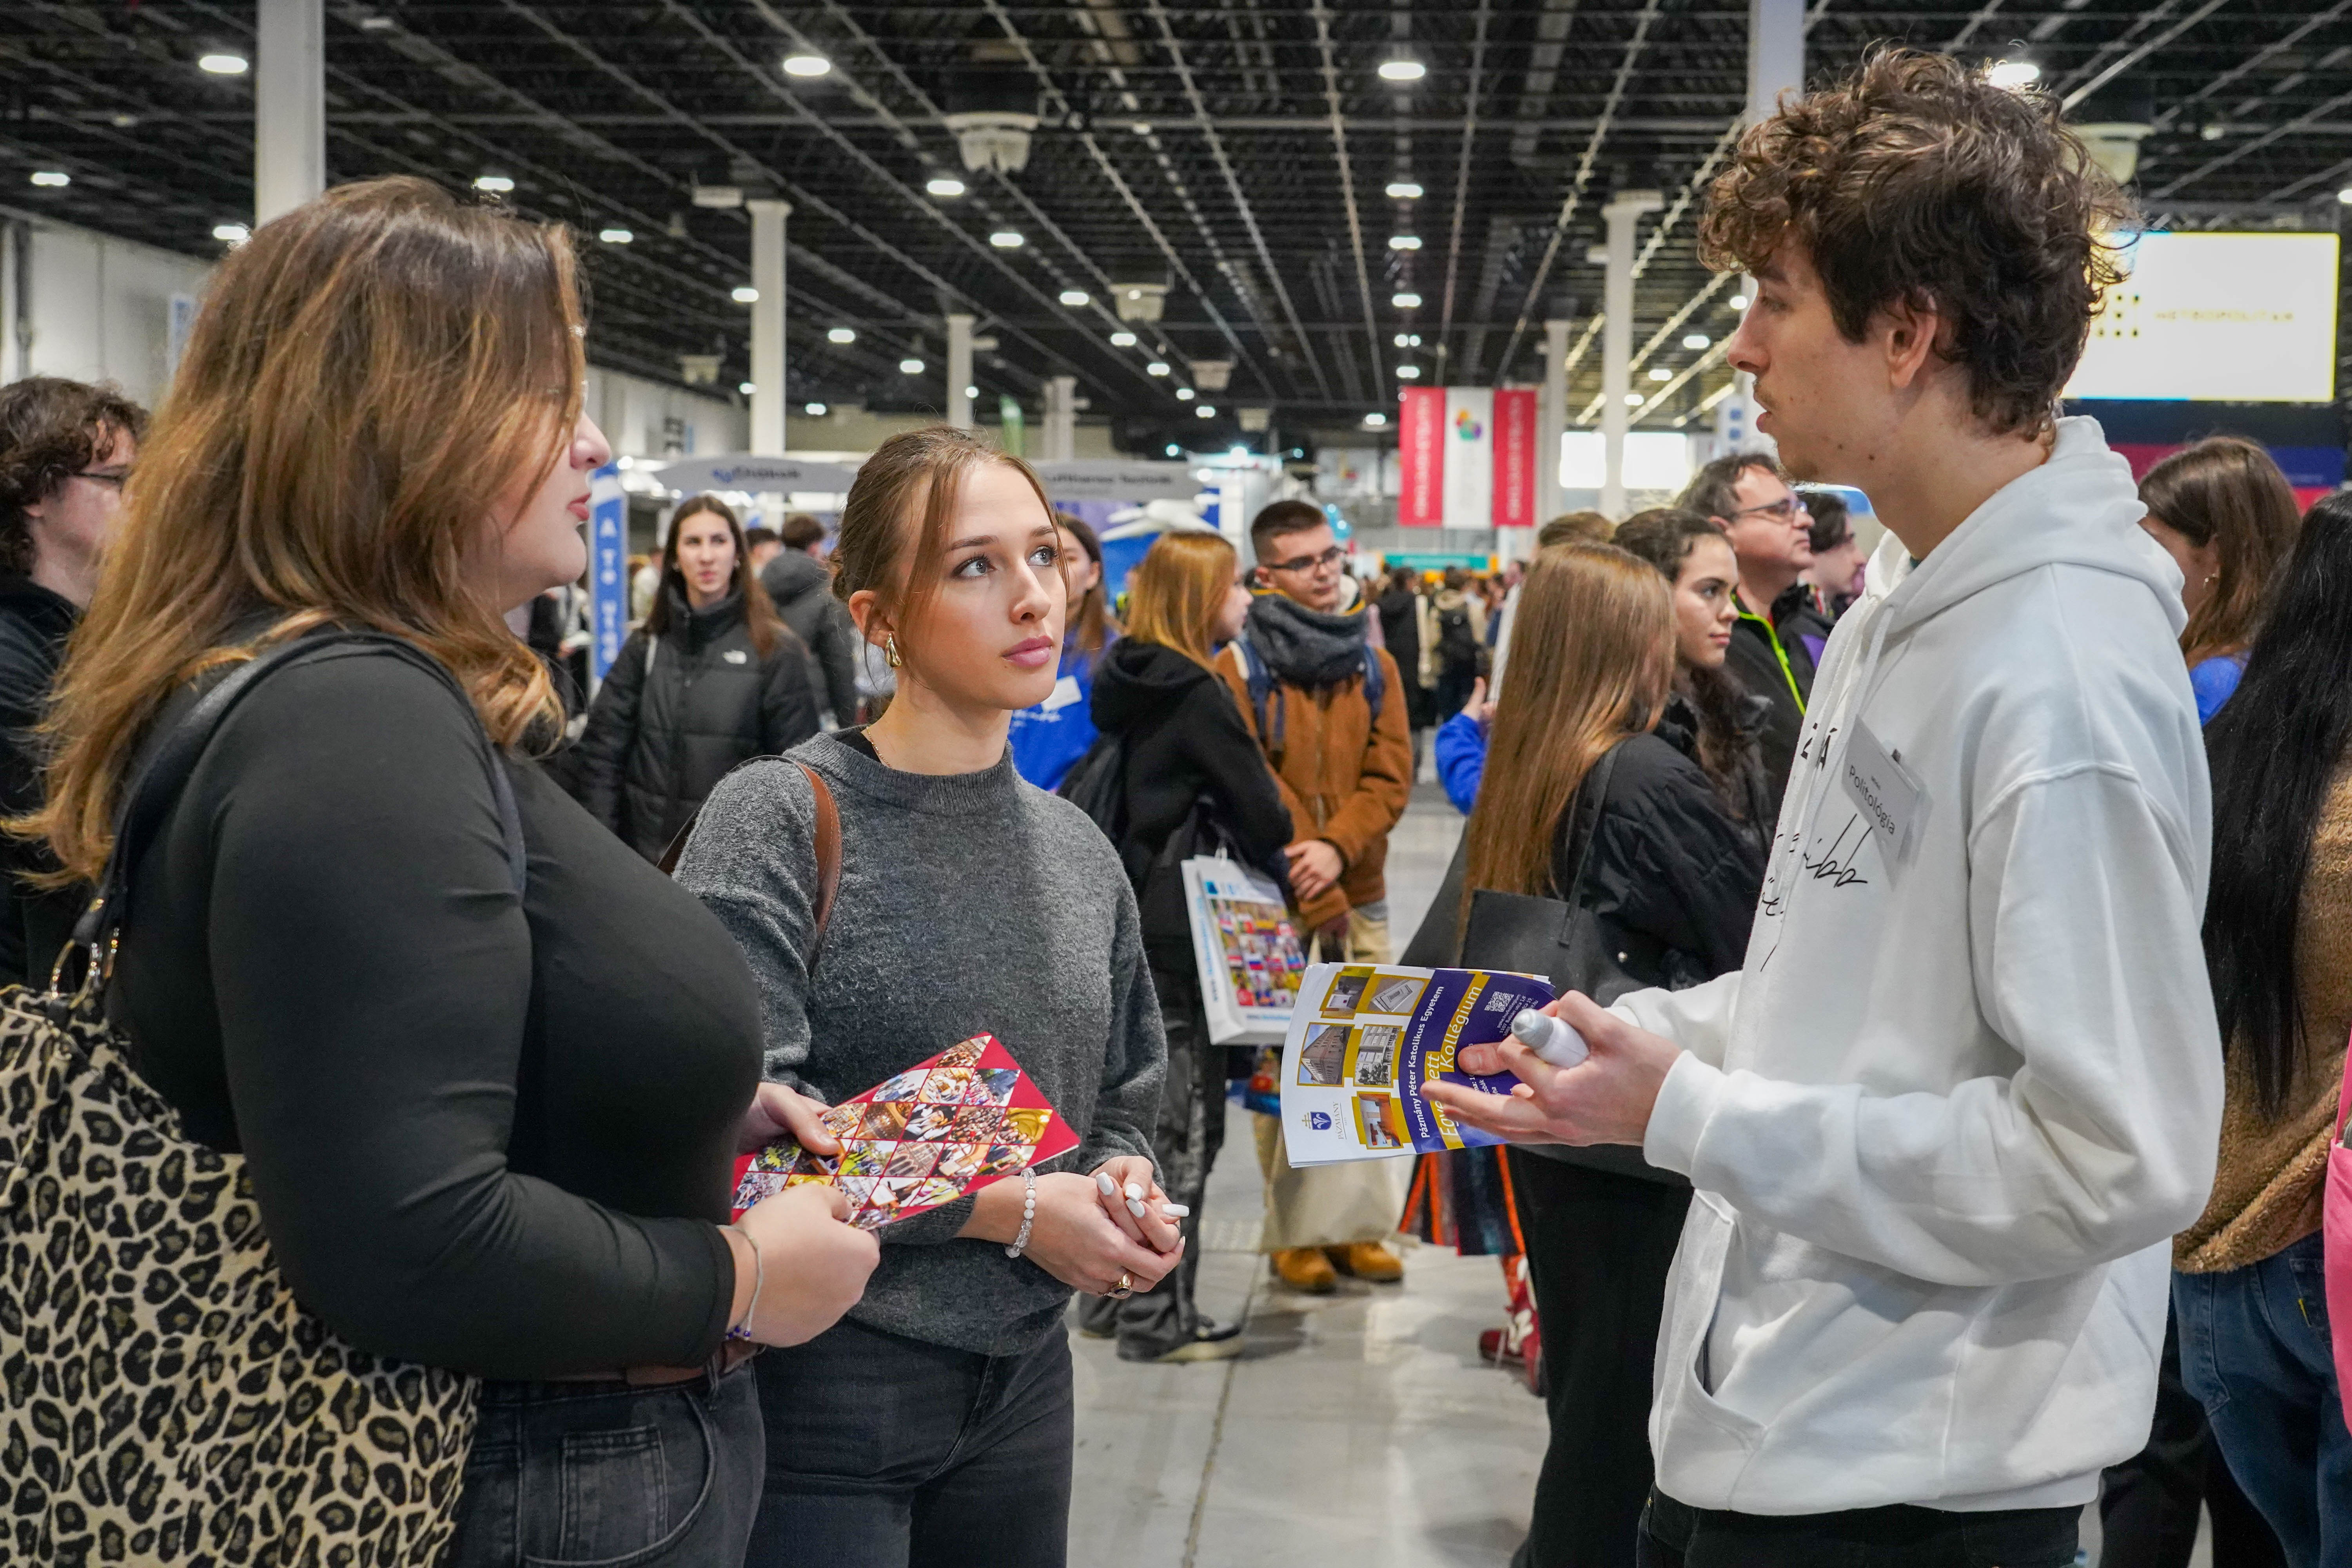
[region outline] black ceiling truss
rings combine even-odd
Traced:
[[[1745,101],[1747,5],[1732,0],[959,0],[943,5],[821,0],[326,0],[331,176],[417,173],[459,187],[488,173],[513,179],[515,208],[580,230],[599,363],[676,382],[683,355],[719,355],[722,392],[748,374],[749,226],[741,211],[697,205],[698,188],[728,185],[788,199],[790,395],[907,411],[943,405],[944,315],[969,312],[993,342],[975,370],[984,394],[1034,401],[1045,378],[1066,374],[1133,447],[1239,440],[1239,410],[1270,408],[1276,435],[1345,431],[1391,404],[1406,365],[1426,384],[1530,380],[1539,373],[1544,321],[1571,321],[1570,417],[1598,416],[1601,211],[1615,189],[1657,188],[1666,205],[1643,225],[1633,326],[1643,424],[1699,420],[1730,379],[1720,356],[1738,287],[1697,267],[1692,241],[1706,186],[1729,153]],[[2173,227],[2335,227],[2352,172],[2352,0],[1814,0],[1807,14],[1809,79],[1835,78],[1882,38],[2033,63],[2075,117],[2142,117],[2137,191],[2153,220]],[[0,204],[197,256],[218,254],[213,226],[250,218],[251,82],[199,71],[199,54],[253,48],[251,0],[18,0],[0,9]],[[1036,115],[1021,167],[969,166],[956,128],[974,110]],[[1120,320],[1123,289],[1165,290],[1159,320]],[[1408,56],[1427,68],[1416,82],[1382,79],[1381,62]],[[787,75],[790,54],[829,58],[825,76]],[[32,187],[31,171],[69,174],[66,188]],[[1200,386],[1207,364],[1231,366],[1226,387]]]

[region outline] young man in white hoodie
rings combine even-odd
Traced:
[[[1607,1012],[1571,994],[1555,1009],[1591,1042],[1591,1058],[1562,1072],[1510,1046],[1464,1067],[1507,1065],[1523,1079],[1513,1099],[1433,1089],[1466,1120],[1525,1141],[1638,1144],[1697,1189],[1666,1296],[1650,1433],[1657,1475],[1638,1560],[1663,1568],[1767,1564],[2054,1565],[2074,1561],[2076,1519],[2107,1466],[2137,1452],[2147,1435],[2166,1310],[2169,1236],[2197,1216],[2214,1169],[2222,1063],[2200,939],[2209,840],[2209,790],[2193,698],[2177,654],[2181,578],[2141,532],[2132,476],[2091,420],[2052,418],[2115,263],[2094,237],[2127,216],[2044,97],[2005,93],[1943,57],[1885,51],[1845,86],[1792,104],[1749,132],[1713,193],[1701,239],[1711,264],[1752,271],[1760,288],[1730,348],[1793,475],[1862,488],[1891,531],[1825,650],[1743,971],[1688,991],[1636,993]]]

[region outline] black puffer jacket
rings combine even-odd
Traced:
[[[569,768],[575,793],[584,806],[646,858],[656,861],[722,777],[740,761],[786,751],[818,731],[817,709],[810,689],[805,646],[786,627],[764,659],[753,648],[740,597],[734,595],[700,611],[688,611],[675,584],[668,587],[672,629],[656,639],[643,628],[630,637],[596,695]]]
[[[855,650],[860,640],[846,608],[834,595],[832,574],[825,563],[805,552],[787,547],[778,552],[761,571],[760,581],[774,603],[780,616],[808,649],[811,690],[820,708],[831,710],[836,725],[846,727],[857,722],[858,699],[855,679]]]
[[[66,642],[80,614],[68,600],[21,575],[0,576],[0,812],[16,816],[41,805],[43,753],[33,730],[46,715]],[[0,904],[0,984],[45,983],[86,898],[82,889],[41,894],[22,881],[24,875],[55,868],[46,846],[0,835],[0,872],[6,876],[6,897]]]
[[[1166,646],[1123,638],[1108,647],[1095,672],[1090,710],[1098,731],[1124,739],[1129,840],[1118,846],[1129,867],[1148,865],[1204,798],[1247,862],[1280,879],[1292,821],[1259,747],[1234,706],[1224,682],[1208,669]],[[1156,957],[1179,954],[1190,963],[1191,935],[1180,887],[1160,885],[1175,879],[1162,876],[1139,889],[1144,940]]]
[[[1727,807],[1736,824],[1760,853],[1766,851],[1776,826],[1776,806],[1760,751],[1760,740],[1771,716],[1769,701],[1747,693],[1733,678],[1727,678],[1713,695],[1723,714],[1734,757],[1728,778],[1716,782],[1718,800]],[[1678,691],[1671,697],[1654,732],[1695,762],[1699,761],[1699,737],[1703,721],[1693,694]]]

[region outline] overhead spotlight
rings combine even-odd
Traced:
[[[55,188],[62,188],[71,184],[71,176],[63,171],[34,171],[29,176],[31,184],[37,186]]]
[[[1166,362],[1153,361],[1147,364],[1146,369],[1148,374],[1157,377],[1163,377],[1171,374],[1171,367]]]
[[[1386,187],[1386,195],[1391,199],[1403,200],[1418,199],[1423,195],[1423,187],[1418,183],[1409,180],[1401,180],[1389,183]]]
[[[1400,291],[1391,295],[1391,306],[1401,310],[1410,310],[1419,308],[1423,302],[1422,298],[1417,292],[1408,291]]]
[[[793,54],[783,58],[781,68],[789,76],[808,79],[823,77],[832,71],[832,62],[824,57],[810,54]]]
[[[2199,133],[2200,139],[2207,142],[2214,142],[2223,139],[2227,133],[2226,126],[2219,123],[2210,123],[2201,127]]]
[[[632,243],[635,237],[633,231],[625,227],[612,226],[600,229],[598,236],[600,241],[609,244],[625,245]]]
[[[1090,304],[1091,297],[1086,290],[1071,289],[1060,291],[1058,298],[1060,303],[1066,307],[1079,308]]]
[[[2011,90],[2019,90],[2031,86],[2041,79],[2041,68],[2032,60],[2005,58],[1991,63],[1985,69],[1986,79],[1990,85]]]
[[[856,333],[853,329],[837,326],[828,331],[827,339],[832,343],[845,345],[856,342]]]
[[[1374,428],[1385,426],[1388,423],[1388,416],[1384,412],[1374,411],[1364,416],[1362,422],[1365,426]]]
[[[1636,392],[1630,392],[1625,395],[1623,401],[1628,407],[1639,407],[1645,400],[1643,395]]]
[[[1213,406],[1203,405],[1195,409],[1196,416],[1205,419],[1213,418],[1217,413]]]
[[[1108,340],[1112,346],[1121,348],[1130,348],[1136,346],[1138,339],[1135,333],[1124,330],[1111,333]]]
[[[1390,237],[1388,243],[1389,248],[1394,251],[1416,251],[1422,248],[1422,239],[1416,235],[1400,234]]]
[[[828,405],[820,401],[812,401],[804,404],[804,413],[811,417],[824,417],[828,412]]]
[[[1749,299],[1744,295],[1733,295],[1728,301],[1729,308],[1736,311],[1743,311],[1749,307]]]
[[[1685,336],[1681,341],[1681,346],[1686,350],[1704,350],[1711,346],[1712,340],[1705,333],[1692,333]]]
[[[1150,137],[1153,132],[1153,127],[1148,122],[1139,121],[1131,124],[1130,128],[1133,134],[1142,137]]]
[[[902,374],[914,375],[922,374],[925,368],[925,362],[918,357],[909,356],[898,362],[898,370]]]
[[[1647,372],[1650,381],[1662,383],[1673,380],[1674,373],[1668,366],[1654,366]]]
[[[760,297],[759,292],[756,289],[747,285],[735,287],[731,291],[731,300],[740,304],[750,304],[757,302]]]
[[[213,226],[212,236],[215,239],[234,247],[244,243],[250,238],[250,226],[239,222],[226,222]]]
[[[964,395],[967,399],[975,400],[980,396],[980,389],[974,384],[967,384],[964,390]]]
[[[1401,348],[1409,346],[1409,334],[1400,332],[1393,335],[1392,342],[1394,346]]]
[[[1194,389],[1190,387],[1181,387],[1176,390],[1175,395],[1178,400],[1189,402],[1193,400],[1197,395]]]
[[[1175,443],[1169,443],[1163,447],[1166,456],[1172,458],[1181,457],[1181,447]]]
[[[1416,364],[1399,364],[1395,374],[1400,379],[1415,380],[1421,376],[1421,368]]]
[[[245,74],[249,69],[249,61],[243,56],[229,52],[211,52],[200,57],[197,63],[201,69],[211,74],[233,76]]]
[[[396,25],[391,16],[381,14],[370,14],[362,16],[357,24],[360,30],[369,32],[384,32],[394,30]]]
[[[753,395],[757,389],[755,384],[748,380],[739,383],[739,393],[746,396]]]
[[[2352,205],[2352,185],[2339,190],[2336,194],[2336,198],[2339,203],[2347,205]],[[36,174],[34,180],[36,184],[45,183],[45,176]],[[63,176],[58,176],[54,183],[60,184],[65,183]]]
[[[498,173],[486,173],[478,176],[473,183],[474,188],[486,194],[501,195],[511,193],[515,187],[515,183],[511,177]]]
[[[1384,61],[1378,67],[1378,75],[1383,79],[1394,82],[1409,82],[1420,80],[1426,75],[1426,66],[1417,59],[1410,58],[1395,58]]]
[[[966,185],[961,180],[949,176],[939,176],[927,180],[926,190],[932,196],[943,198],[960,197],[965,194]]]
[[[993,247],[1003,249],[1019,248],[1025,244],[1025,237],[1016,230],[999,230],[989,235],[989,243]]]

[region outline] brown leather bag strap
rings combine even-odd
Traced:
[[[824,779],[806,763],[793,759],[813,789],[815,817],[814,846],[818,876],[808,969],[814,973],[816,954],[822,947],[839,886],[843,857],[840,820],[835,799]],[[699,809],[669,843],[656,865],[664,875],[673,875],[684,847],[699,820]]]

